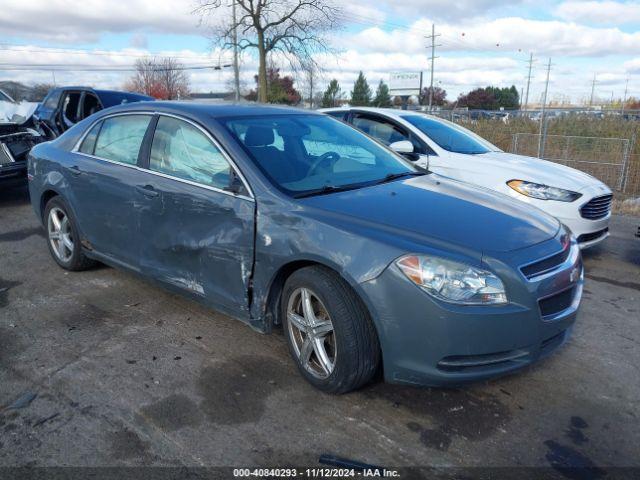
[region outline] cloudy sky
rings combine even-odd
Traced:
[[[424,71],[428,82],[429,61],[428,38],[433,22],[439,35],[435,71],[435,83],[447,90],[449,99],[476,87],[490,85],[524,88],[530,52],[535,59],[530,98],[538,101],[544,87],[545,67],[549,57],[552,61],[550,100],[566,98],[579,102],[589,97],[594,74],[596,78],[595,96],[603,99],[622,98],[628,78],[629,95],[640,96],[640,1],[513,0],[506,2],[486,0],[352,0],[343,10],[344,28],[330,35],[333,46],[340,51],[337,56],[323,59],[325,71],[322,83],[337,77],[345,91],[349,91],[359,70],[363,70],[371,83],[388,79],[391,71]],[[87,84],[99,87],[119,88],[130,74],[128,70],[140,55],[173,55],[186,65],[202,67],[229,61],[230,54],[212,49],[206,30],[193,14],[194,0],[82,0],[4,0],[0,19],[0,79],[15,79],[26,83],[51,82],[54,76],[57,84]],[[193,91],[218,91],[226,89],[231,73],[201,69],[189,71]],[[249,55],[244,55],[242,69],[246,85],[252,86],[257,61]]]

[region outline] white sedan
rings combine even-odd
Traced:
[[[438,174],[500,192],[530,204],[554,216],[571,229],[581,247],[585,248],[601,242],[609,235],[608,228],[611,214],[612,192],[606,185],[588,174],[566,166],[536,158],[506,153],[467,129],[448,121],[418,112],[389,109],[352,107],[335,109],[322,109],[323,112],[349,123],[397,151],[414,160],[417,164]]]

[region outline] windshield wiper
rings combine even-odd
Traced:
[[[341,186],[325,185],[323,187],[294,195],[294,199],[303,198],[321,195],[327,194],[344,191],[353,190],[361,187],[358,185],[349,185]]]
[[[388,174],[382,179],[376,182],[376,184],[380,184],[387,183],[394,180],[405,177],[410,176],[422,176],[427,174],[425,172],[421,172],[415,171],[416,172],[407,171],[409,172],[394,173]]]

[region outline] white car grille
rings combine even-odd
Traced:
[[[607,195],[599,196],[594,198],[581,207],[580,211],[582,218],[594,220],[606,217],[610,213],[613,195],[609,194]]]

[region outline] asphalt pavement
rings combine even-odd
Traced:
[[[617,467],[640,467],[640,239],[634,237],[640,218],[617,216],[612,219],[611,236],[604,245],[585,252],[586,286],[582,308],[570,342],[550,358],[508,377],[456,389],[415,388],[375,383],[355,393],[336,397],[317,392],[298,375],[281,332],[265,336],[236,321],[166,291],[131,274],[103,266],[79,274],[61,270],[50,257],[43,232],[31,208],[26,189],[0,190],[0,466],[162,466],[177,467],[318,465],[320,454],[330,454],[377,465],[447,467],[544,467],[556,475],[574,476],[562,467],[583,467],[597,478]]]

